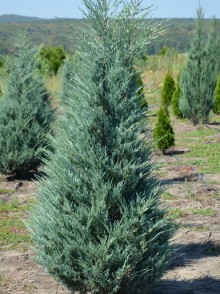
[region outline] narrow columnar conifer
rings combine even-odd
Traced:
[[[45,155],[45,150],[50,147],[47,137],[51,130],[54,114],[50,101],[43,82],[38,75],[38,68],[39,64],[38,60],[39,48],[34,45],[26,33],[19,32],[15,41],[16,55],[10,65],[9,72],[9,77],[6,91],[1,99],[0,108],[0,171],[6,174],[10,174],[14,173],[18,175],[23,175],[32,169],[36,170]]]
[[[61,102],[61,104],[68,104],[69,99],[71,99],[71,92],[73,91],[74,87],[74,75],[76,68],[73,63],[73,61],[67,58],[64,62],[62,77],[61,92],[60,98]]]
[[[171,101],[172,96],[175,90],[175,82],[170,72],[169,71],[166,75],[163,87],[161,93],[162,99],[162,103],[163,103],[167,106],[169,106]]]
[[[174,115],[178,118],[183,118],[183,115],[179,108],[179,103],[181,92],[180,84],[179,82],[180,78],[180,74],[178,74],[177,78],[176,87],[171,99],[171,104]]]
[[[137,96],[139,100],[140,104],[140,108],[141,106],[146,111],[148,108],[148,104],[145,97],[144,87],[143,82],[141,76],[142,75],[138,72],[136,72],[137,88],[138,88],[137,92]]]
[[[218,79],[215,91],[214,104],[213,108],[213,112],[218,115],[220,114],[220,76],[219,74]]]
[[[209,119],[209,115],[210,111],[213,107],[213,99],[216,82],[218,64],[217,64],[212,46],[214,44],[213,35],[211,35],[207,38],[204,21],[204,14],[202,9],[200,6],[197,10],[197,18],[195,22],[195,31],[191,46],[187,59],[185,67],[181,75],[180,84],[181,90],[180,105],[179,103],[180,109],[184,116],[192,121],[194,125],[201,123],[207,123]]]
[[[216,85],[217,83],[218,74],[220,73],[220,30],[219,25],[214,16],[209,27],[209,34],[207,42],[207,58],[209,59],[209,63],[213,66],[210,69],[211,72],[212,70],[212,75],[210,76],[212,84]]]
[[[82,0],[87,10],[85,14],[88,26],[86,30],[75,31],[77,49],[80,53],[80,62],[68,103],[61,117],[56,136],[51,140],[54,151],[45,162],[45,176],[41,179],[38,189],[38,203],[32,212],[29,227],[32,233],[37,260],[47,271],[66,286],[71,292],[106,294],[118,293],[123,294],[146,293],[153,282],[163,274],[173,253],[173,249],[169,241],[174,232],[172,223],[167,219],[165,211],[159,206],[161,190],[154,174],[151,147],[140,134],[145,127],[143,120],[144,111],[137,99],[138,86],[134,66],[134,60],[143,55],[149,45],[161,32],[161,28],[145,18],[149,15],[149,8],[142,9],[142,1],[136,0],[132,1]]]
[[[162,104],[162,105],[159,110],[157,116],[157,121],[156,125],[154,129],[154,138],[156,145],[157,146],[159,150],[161,150],[163,154],[165,154],[167,149],[175,145],[175,141],[173,128],[172,128],[170,120],[168,111],[167,106],[166,106]]]

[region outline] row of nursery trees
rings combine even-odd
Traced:
[[[195,22],[195,28],[190,50],[189,50],[184,67],[178,75],[176,85],[170,72],[167,73],[161,93],[161,106],[158,114],[158,118],[156,126],[154,130],[154,137],[159,148],[164,154],[169,147],[174,146],[174,132],[170,122],[168,107],[170,103],[174,114],[177,118],[186,118],[192,121],[193,125],[208,123],[211,111],[216,114],[220,114],[220,36],[217,25],[216,20],[213,19],[208,32],[207,31],[205,26],[203,9],[200,6],[197,10],[197,18]]]
[[[152,285],[165,271],[175,250],[169,242],[175,231],[175,227],[159,204],[161,189],[157,179],[154,174],[155,166],[152,160],[152,145],[139,135],[145,128],[144,116],[146,108],[143,102],[143,90],[140,86],[141,80],[134,67],[134,61],[145,53],[150,44],[163,33],[163,29],[148,18],[151,8],[143,8],[141,0],[126,1],[114,0],[83,0],[88,27],[73,30],[79,56],[77,71],[73,72],[71,62],[67,60],[64,67],[61,98],[59,112],[53,109],[43,82],[39,76],[39,49],[32,43],[27,35],[20,33],[16,45],[16,56],[10,66],[7,91],[1,96],[0,111],[0,169],[2,173],[22,175],[44,163],[44,172],[38,183],[37,201],[27,224],[32,236],[38,261],[45,269],[72,292],[108,294],[115,293],[119,294],[146,293]]]

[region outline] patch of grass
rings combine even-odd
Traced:
[[[220,123],[220,116],[219,115],[215,115],[212,111],[212,114],[210,118],[210,123]]]
[[[186,198],[192,198],[194,195],[192,187],[192,184],[186,179],[188,178],[185,178],[184,187],[185,194]]]
[[[0,275],[0,287],[4,287],[4,288],[10,285],[11,281],[11,280],[8,276],[4,275]]]
[[[212,180],[208,181],[208,184],[212,185],[216,185],[220,184],[220,179],[218,180]]]
[[[175,219],[180,218],[186,216],[186,214],[182,209],[177,207],[178,208],[172,208],[168,211],[168,215],[171,219]]]
[[[209,216],[213,216],[217,213],[216,212],[213,208],[209,207],[211,208],[199,209],[191,209],[191,213],[193,214],[200,215]]]
[[[37,289],[37,286],[35,284],[31,283],[24,283],[23,288],[26,292],[24,293],[32,293],[33,291],[33,290]]]
[[[3,247],[7,245],[9,245],[9,248],[12,249],[20,247],[22,243],[30,243],[31,240],[23,224],[18,220],[13,220],[12,218],[12,220],[5,222],[0,221],[0,246]]]
[[[187,165],[198,166],[202,166],[204,162],[204,160],[199,159],[195,159],[193,160],[189,160],[187,163]]]
[[[212,194],[211,197],[215,198],[213,199],[219,198],[220,194],[220,191],[216,191],[218,192]]]
[[[186,229],[194,231],[210,231],[210,228],[208,227],[204,227],[200,226],[202,227],[198,226],[200,227],[194,226],[184,225],[180,225],[180,229]]]
[[[181,155],[181,157],[184,161],[185,158],[185,164],[188,165],[196,165],[200,167],[201,167],[199,171],[199,172],[204,173],[214,173],[212,174],[220,173],[220,160],[219,143],[215,143],[208,145],[206,145],[201,142],[202,143],[192,146],[193,143],[191,143],[191,151],[188,153]],[[197,164],[191,164],[196,162],[191,159],[191,158],[196,157],[199,155],[198,154],[204,159],[200,161],[197,161]],[[190,158],[190,160],[186,159]]]
[[[13,189],[0,188],[0,195],[5,194],[10,194],[15,193],[15,190]]]
[[[203,140],[204,138],[204,137],[217,134],[218,132],[216,130],[208,128],[206,128],[202,126],[203,127],[200,127],[196,130],[195,130],[182,134],[182,138],[183,140],[188,138],[189,139],[192,141],[192,139],[194,140],[195,138],[198,142],[198,140]]]
[[[25,218],[30,205],[29,203],[21,205],[18,201],[14,200],[13,202],[0,202],[0,214],[1,212],[0,221],[0,250],[11,249],[18,249],[23,251],[27,249],[28,245],[31,243],[31,239],[27,231],[23,221]]]
[[[16,212],[22,209],[22,210],[24,209],[20,206],[18,201],[16,200],[12,201],[14,202],[8,202],[0,201],[0,212]]]
[[[45,85],[51,96],[53,106],[54,105],[56,105],[59,99],[60,90],[61,86],[61,76],[59,75],[53,76],[55,75],[51,76],[45,77]]]
[[[173,195],[168,192],[163,192],[161,196],[163,200],[176,200],[176,196]]]
[[[216,212],[213,208],[197,209],[182,209],[178,207],[174,208],[171,208],[168,212],[168,214],[171,219],[175,219],[184,217],[188,215],[200,215],[209,216],[213,216],[217,213]]]

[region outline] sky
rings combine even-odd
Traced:
[[[82,14],[79,7],[83,8],[82,0],[0,0],[0,15],[7,14],[14,14],[26,16],[34,16],[44,18],[63,18],[61,17],[70,18],[82,18]],[[205,18],[211,18],[214,14],[216,18],[220,18],[220,0],[152,0],[143,0],[143,4],[146,6],[154,5],[155,9],[152,14],[153,17],[166,18],[182,17],[186,18],[190,17],[191,18],[195,17],[196,13],[196,9],[200,3],[205,13]]]

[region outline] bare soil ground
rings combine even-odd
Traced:
[[[183,153],[190,152],[190,148],[184,148],[178,142],[176,147],[169,155],[163,156],[158,153],[154,158],[162,164],[158,172],[165,189],[162,205],[172,212],[173,219],[180,224],[180,228],[172,241],[180,247],[173,261],[168,270],[158,283],[152,289],[151,294],[219,294],[220,292],[220,173],[200,174],[200,167],[184,164],[184,161],[178,161],[178,157]],[[35,293],[44,294],[66,294],[71,293],[66,290],[52,278],[45,273],[42,268],[34,262],[34,256],[31,250],[24,251],[13,248],[1,247],[0,256],[0,294],[7,294]],[[15,189],[15,193],[1,193],[0,199],[7,202],[13,201],[15,198],[20,203],[25,203],[26,200],[33,197],[35,190],[35,184],[31,181],[22,181],[21,185],[19,181],[8,181],[5,177],[1,177],[0,184],[0,189]],[[176,135],[191,131],[193,127],[189,124],[179,123],[175,126]],[[208,137],[209,142],[219,142],[219,132]],[[198,153],[194,158],[203,160]],[[215,126],[220,132],[220,125]]]

